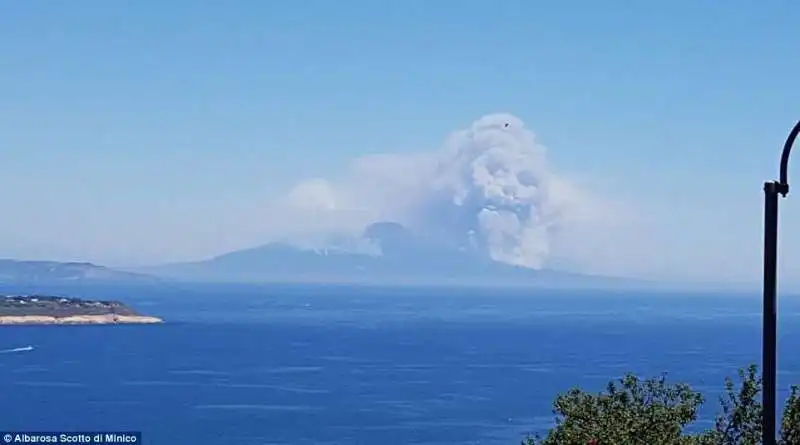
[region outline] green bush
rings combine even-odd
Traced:
[[[594,395],[579,389],[573,389],[556,397],[553,408],[557,424],[544,436],[527,437],[521,445],[757,445],[762,443],[761,413],[762,407],[760,402],[761,380],[756,365],[747,368],[739,370],[738,386],[729,378],[725,381],[726,394],[720,399],[721,407],[713,429],[696,433],[687,432],[688,427],[697,420],[698,411],[705,398],[686,384],[669,384],[664,376],[642,380],[630,374],[608,384],[606,390]],[[797,387],[793,387],[784,407],[780,430],[779,445],[800,445],[800,394]]]

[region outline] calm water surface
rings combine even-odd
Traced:
[[[0,352],[0,429],[48,430],[142,430],[145,443],[163,445],[295,444],[516,444],[528,432],[541,430],[552,424],[551,403],[554,395],[575,385],[594,390],[628,370],[653,376],[666,371],[670,379],[687,381],[708,395],[706,417],[713,416],[724,377],[760,358],[760,300],[758,295],[626,294],[552,291],[422,289],[294,286],[188,286],[182,287],[73,289],[67,293],[88,297],[121,298],[142,311],[164,317],[169,322],[159,326],[6,327],[0,330],[0,350],[32,345],[32,352]],[[794,351],[800,344],[800,299],[784,298],[781,304],[781,351]],[[785,352],[780,358],[780,386],[800,382],[800,356]]]

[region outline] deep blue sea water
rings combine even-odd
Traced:
[[[91,288],[70,294],[88,297],[121,298],[139,310],[166,318],[167,324],[152,326],[7,327],[0,329],[0,350],[33,345],[31,352],[0,352],[0,429],[35,430],[142,430],[144,443],[164,445],[333,444],[518,444],[525,434],[552,425],[551,402],[557,393],[576,385],[596,391],[628,370],[651,376],[667,371],[669,380],[689,382],[708,396],[704,416],[712,420],[725,376],[734,376],[737,368],[760,360],[760,297],[756,295],[668,294],[424,288],[365,288],[341,286],[176,286],[156,288]],[[782,298],[780,310],[780,387],[800,380],[800,298]]]

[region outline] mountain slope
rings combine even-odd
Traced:
[[[143,274],[115,270],[105,267],[83,262],[28,261],[23,261],[8,259],[0,259],[0,284],[33,284],[84,283],[141,282],[156,281],[156,277]]]
[[[282,243],[273,243],[258,247],[231,252],[204,261],[157,266],[138,270],[167,278],[192,281],[254,282],[342,282],[365,283],[443,283],[506,284],[514,285],[531,284],[555,286],[613,285],[626,282],[619,279],[592,276],[549,270],[534,270],[493,261],[479,252],[439,245],[434,240],[413,234],[400,224],[381,222],[367,227],[362,238],[377,248],[378,254],[365,253],[334,248],[320,249],[305,249]]]

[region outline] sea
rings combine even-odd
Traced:
[[[435,445],[456,444],[517,445],[529,433],[543,433],[554,424],[553,399],[573,386],[596,392],[629,371],[644,377],[666,374],[668,381],[689,383],[707,397],[696,428],[709,427],[718,411],[725,377],[736,377],[737,369],[760,361],[761,302],[759,293],[663,293],[491,288],[288,285],[187,285],[69,288],[60,293],[88,298],[119,298],[141,312],[164,318],[163,325],[115,326],[16,326],[0,328],[0,431],[139,431],[143,443],[162,445],[319,445],[330,444]],[[800,297],[780,296],[779,385],[783,398],[790,384],[800,382]]]

